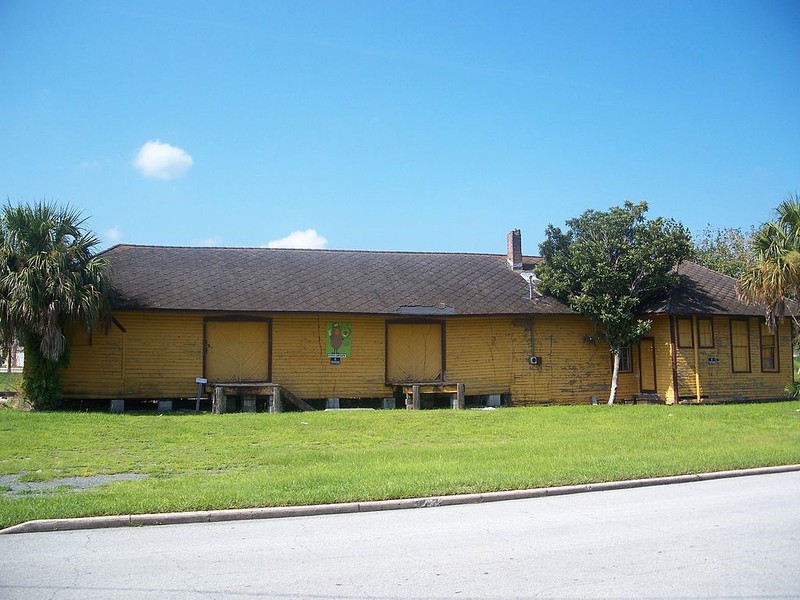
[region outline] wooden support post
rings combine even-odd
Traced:
[[[281,395],[281,390],[280,386],[274,386],[270,404],[270,413],[279,413],[283,412],[283,405]]]
[[[420,409],[421,402],[420,399],[420,385],[413,385],[412,387],[411,400],[410,404],[407,400],[407,409],[412,410],[416,410]]]
[[[216,385],[213,392],[213,401],[212,412],[215,414],[222,414],[226,412],[227,406],[226,396],[222,387]]]
[[[465,408],[465,387],[463,383],[458,383],[456,387],[456,393],[451,395],[451,404],[452,408],[457,410],[461,410]]]

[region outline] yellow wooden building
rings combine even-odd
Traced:
[[[270,394],[277,385],[288,398],[310,406],[403,406],[410,390],[421,391],[428,404],[441,400],[436,394],[464,394],[467,404],[521,405],[604,402],[609,392],[612,362],[608,347],[596,340],[592,324],[555,299],[539,294],[530,276],[536,257],[523,257],[518,230],[509,234],[507,254],[417,253],[279,249],[161,247],[121,245],[106,251],[117,296],[109,330],[88,336],[80,331],[68,332],[69,363],[60,373],[62,390],[68,399],[166,399],[195,397],[199,378],[206,380],[204,391],[211,394],[217,387],[253,386],[253,394]],[[623,351],[618,399],[668,402],[778,399],[792,376],[792,350],[789,324],[782,324],[775,336],[767,330],[758,310],[737,301],[734,280],[689,262],[679,266],[680,282],[668,296],[644,310],[654,325],[642,343]]]

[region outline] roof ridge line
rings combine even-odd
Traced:
[[[347,249],[325,248],[272,248],[260,246],[200,246],[153,244],[142,244],[120,243],[101,251],[103,253],[120,248],[147,249],[184,250],[209,251],[217,250],[248,251],[293,252],[338,253],[385,254],[398,255],[437,255],[466,256],[481,256],[504,257],[504,253],[451,251],[424,251],[390,250]],[[525,258],[537,258],[539,257],[526,255]]]

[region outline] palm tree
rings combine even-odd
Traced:
[[[783,320],[787,311],[787,300],[797,298],[800,293],[800,196],[791,195],[778,206],[776,219],[764,225],[757,231],[752,243],[752,260],[736,283],[739,296],[747,304],[763,306],[767,324],[770,330],[774,331],[777,323]]]
[[[23,392],[35,408],[53,408],[59,400],[56,366],[64,359],[66,347],[65,327],[72,325],[84,327],[90,332],[109,315],[110,283],[108,262],[93,252],[100,240],[84,228],[86,220],[80,212],[68,207],[59,207],[51,203],[41,202],[33,205],[5,206],[0,214],[0,344],[10,345],[13,340],[19,340],[26,349],[26,359],[23,371]]]

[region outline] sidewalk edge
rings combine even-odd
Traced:
[[[778,466],[629,480],[530,489],[455,495],[315,505],[253,508],[130,515],[118,515],[29,521],[0,530],[0,534],[10,534],[65,531],[133,526],[144,526],[212,522],[263,519],[423,508],[535,498],[693,482],[800,471],[800,464]]]

